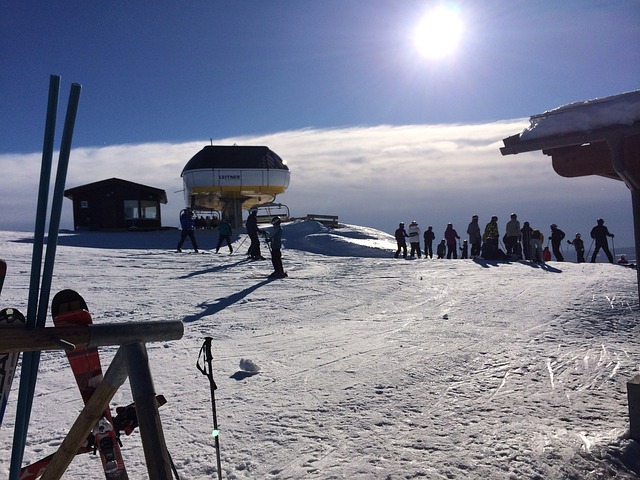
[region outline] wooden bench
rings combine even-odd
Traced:
[[[316,221],[326,226],[333,228],[338,228],[338,215],[308,214],[306,216],[306,220]]]

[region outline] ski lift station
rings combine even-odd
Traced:
[[[225,146],[212,145],[206,146],[189,160],[183,169],[181,175],[183,181],[186,205],[195,210],[208,210],[221,212],[235,226],[240,226],[242,222],[242,211],[273,202],[278,194],[284,193],[290,183],[290,172],[288,167],[280,157],[266,146]]]

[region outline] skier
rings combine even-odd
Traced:
[[[530,237],[531,237],[530,244],[530,254],[531,260],[537,263],[541,263],[543,260],[543,256],[542,245],[544,240],[544,236],[539,229],[532,229]]]
[[[281,225],[281,218],[277,216],[272,218],[273,231],[267,235],[266,241],[270,243],[271,247],[272,263],[275,271],[268,276],[271,278],[282,278],[287,277],[287,273],[283,269],[281,249],[282,241],[282,235],[283,231]]]
[[[447,227],[445,231],[444,236],[446,240],[447,248],[447,259],[457,259],[457,242],[460,238],[456,231],[453,227],[452,223],[448,223]]]
[[[245,226],[246,226],[247,233],[251,241],[250,248],[249,246],[248,254],[252,259],[257,260],[262,260],[266,259],[261,255],[260,249],[259,230],[257,223],[257,209],[253,208],[250,209],[248,218],[247,218]]]
[[[471,245],[471,258],[475,258],[480,256],[481,250],[481,245],[482,237],[479,226],[478,221],[478,215],[473,215],[472,220],[469,224],[467,229],[467,233],[469,236],[469,242]]]
[[[395,254],[395,258],[398,258],[401,250],[403,250],[403,257],[406,258],[407,256],[407,250],[406,239],[408,235],[405,229],[405,226],[403,222],[401,222],[395,232],[395,237],[397,244],[397,250]]]
[[[498,221],[498,217],[494,215],[491,218],[490,222],[485,226],[485,230],[483,236],[483,258],[489,260],[495,259],[497,255],[499,238],[499,234],[497,222]]]
[[[188,236],[196,253],[199,252],[194,233],[195,227],[194,213],[191,208],[187,208],[183,210],[180,216],[180,222],[182,230],[180,239],[176,249],[177,252],[182,252],[182,246],[185,240]]]
[[[421,257],[420,240],[420,229],[416,221],[412,221],[409,226],[408,231],[409,239],[411,247],[410,253],[410,257],[414,259],[416,252],[419,259]]]
[[[468,259],[468,242],[465,238],[465,241],[464,239],[461,248],[460,246],[461,255],[461,259]]]
[[[218,241],[216,248],[216,253],[218,253],[224,241],[226,241],[231,255],[233,252],[231,236],[232,236],[232,228],[229,222],[223,217],[218,226],[218,232],[219,236]]]
[[[433,257],[433,250],[432,245],[434,238],[435,240],[435,235],[433,231],[432,226],[429,226],[427,230],[424,234],[425,254],[425,258],[426,260],[427,256],[432,259]]]
[[[446,240],[442,239],[440,243],[437,246],[437,258],[440,259],[444,259],[446,252]]]
[[[567,239],[567,243],[573,245],[575,249],[577,257],[577,263],[585,263],[584,250],[584,243],[581,237],[581,233],[576,233],[573,241]]]
[[[507,255],[516,254],[520,260],[521,256],[521,249],[519,244],[521,237],[521,233],[520,224],[515,213],[511,213],[510,220],[506,225],[506,232],[504,241],[505,245],[506,253]]]
[[[565,233],[557,227],[555,223],[550,226],[551,230],[551,234],[550,239],[552,247],[553,253],[557,261],[561,262],[565,260],[560,250],[561,246],[561,241],[565,238]]]
[[[591,263],[596,263],[597,254],[601,248],[604,251],[610,263],[613,263],[613,257],[608,247],[608,242],[607,237],[613,238],[614,234],[610,233],[607,228],[604,224],[604,220],[601,218],[597,220],[597,225],[591,230],[590,234],[591,238],[595,240],[595,249],[593,254],[591,258]]]

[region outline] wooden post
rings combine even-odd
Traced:
[[[627,382],[627,392],[629,413],[630,429],[630,438],[636,441],[640,441],[640,375],[636,375],[631,380]]]
[[[127,377],[127,373],[123,349],[124,347],[119,348],[102,381],[97,387],[60,446],[42,476],[42,480],[56,480],[60,479],[95,425],[100,417],[105,411],[117,390],[124,382]]]
[[[149,367],[147,352],[143,343],[135,342],[124,346],[125,350],[132,394],[134,399],[147,467],[150,480],[172,480],[171,462],[167,449],[158,410],[153,383]]]

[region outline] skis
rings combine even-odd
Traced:
[[[123,432],[128,436],[137,428],[138,422],[134,402],[126,406],[116,407],[117,416],[113,418],[113,425],[119,443],[120,434]],[[51,461],[55,454],[51,454],[43,458],[36,462],[22,468],[20,475],[20,480],[34,480],[40,477],[44,472]],[[94,435],[90,434],[82,446],[77,453],[78,455],[94,451],[97,447]],[[158,406],[163,406],[166,402],[164,395],[156,395],[156,401]]]
[[[95,436],[95,445],[100,454],[105,476],[109,480],[128,480],[128,476],[126,471],[114,428],[110,408],[107,408],[91,433]],[[97,348],[77,349],[66,353],[84,402],[88,401],[102,379],[102,370],[99,355]],[[51,310],[55,326],[70,326],[87,325],[92,323],[92,319],[87,309],[86,303],[80,294],[72,290],[62,290],[55,295],[52,302]]]
[[[7,353],[0,353],[0,426],[1,426],[5,411],[15,372],[19,357],[19,352],[11,352]],[[6,308],[0,311],[0,328],[5,327],[11,328],[25,325],[25,318],[23,314],[17,310],[12,308]]]

